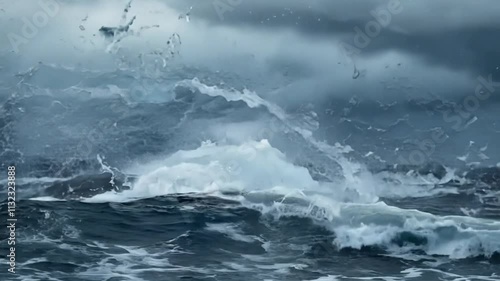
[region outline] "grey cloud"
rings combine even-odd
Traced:
[[[500,63],[498,52],[500,48],[500,20],[497,16],[500,12],[500,2],[493,0],[484,0],[479,3],[462,0],[445,0],[441,1],[425,0],[413,1],[401,1],[403,11],[399,14],[393,15],[389,26],[383,28],[379,36],[375,37],[366,48],[362,49],[362,56],[376,55],[383,51],[394,49],[420,56],[426,62],[455,69],[469,70],[475,73],[488,73],[495,72]],[[212,1],[198,0],[189,1],[167,1],[168,5],[181,11],[193,5],[193,17],[206,21],[213,25],[262,29],[283,29],[292,30],[314,40],[315,37],[332,38],[356,47],[354,40],[357,35],[353,28],[358,27],[363,30],[368,22],[374,19],[370,12],[379,9],[385,9],[391,0],[364,0],[342,1],[318,0],[307,1],[291,0],[276,0],[272,1],[258,0],[216,0]],[[223,20],[218,16],[223,10]],[[219,14],[215,7],[219,5]],[[222,6],[216,3],[227,3]],[[238,2],[242,4],[230,5]]]

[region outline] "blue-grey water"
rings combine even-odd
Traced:
[[[472,4],[465,1],[273,1],[71,1],[55,0],[0,2],[0,175],[0,217],[4,226],[8,220],[7,166],[16,166],[16,273],[8,272],[9,230],[5,226],[0,229],[1,280],[107,280],[311,280],[324,281],[349,280],[500,280],[500,118],[499,2],[487,0]],[[377,23],[381,29],[361,46],[358,31]]]

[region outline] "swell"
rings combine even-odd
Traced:
[[[335,141],[338,137],[322,141],[317,138],[316,131],[320,131],[322,122],[311,108],[304,108],[298,112],[283,108],[260,97],[257,93],[247,90],[240,91],[205,85],[197,79],[180,81],[173,89],[170,100],[162,103],[148,103],[122,104],[124,110],[110,113],[120,116],[116,122],[106,124],[99,138],[92,143],[93,149],[85,158],[71,157],[69,163],[60,163],[70,152],[57,145],[60,140],[48,146],[50,154],[57,155],[56,160],[35,156],[36,147],[31,147],[16,156],[26,172],[31,171],[28,177],[38,177],[51,174],[60,166],[63,170],[55,176],[72,178],[45,184],[28,184],[26,189],[41,189],[39,196],[96,202],[128,202],[180,193],[193,193],[203,197],[209,195],[233,200],[267,214],[309,218],[336,234],[334,242],[339,249],[354,249],[379,248],[392,254],[413,254],[420,251],[430,256],[437,255],[457,259],[483,256],[495,260],[498,254],[498,222],[485,219],[421,213],[410,208],[406,210],[385,205],[379,198],[407,198],[459,193],[461,188],[482,188],[476,192],[486,194],[497,189],[497,168],[477,168],[462,174],[454,174],[448,181],[440,182],[449,171],[441,164],[426,166],[404,166],[391,170],[391,166],[376,173],[356,158],[348,157],[353,154],[363,155],[362,151]],[[193,136],[186,133],[207,126],[207,120],[216,120],[226,124],[243,122],[273,122],[268,142],[257,130],[256,140],[243,142],[229,141],[219,143],[208,141],[199,146],[201,135]],[[33,105],[44,103],[50,107],[58,107],[65,102],[58,103],[48,96],[33,96],[14,102],[7,107],[16,118],[12,121],[27,125],[28,120],[39,119],[21,113],[30,105],[29,114],[45,116],[51,111]],[[69,111],[64,108],[58,121],[72,123],[64,117],[74,114],[90,127],[94,118],[106,118],[111,116],[86,116],[84,108]],[[102,100],[90,98],[78,106],[105,106]],[[28,125],[16,133],[28,139],[33,132]],[[163,119],[155,118],[156,113],[168,112]],[[81,139],[82,135],[67,133],[72,138]],[[38,130],[49,140],[52,134]],[[107,163],[99,156],[102,152],[106,155]],[[379,217],[368,216],[375,211],[379,212]],[[299,148],[300,154],[294,156],[294,148]],[[468,180],[469,184],[461,184],[461,178]],[[141,124],[147,124],[145,128],[136,128]],[[394,126],[400,126],[405,123],[396,122]],[[457,187],[455,175],[459,178]],[[138,161],[143,156],[146,160]]]
[[[26,219],[27,226],[19,238],[20,242],[41,250],[56,242],[61,248],[56,252],[70,249],[88,252],[85,257],[73,256],[67,264],[78,264],[78,259],[83,258],[82,265],[68,270],[77,272],[89,267],[90,260],[102,255],[111,255],[126,251],[112,245],[143,245],[147,251],[156,245],[165,245],[164,250],[181,249],[197,252],[200,244],[209,237],[214,245],[225,249],[230,252],[248,255],[262,254],[267,251],[266,245],[289,239],[292,244],[297,243],[307,245],[305,255],[313,259],[362,256],[392,256],[413,261],[424,261],[447,257],[451,262],[486,260],[494,264],[499,263],[500,246],[495,244],[494,223],[486,221],[460,220],[454,221],[452,217],[426,217],[430,220],[395,217],[386,211],[375,218],[356,218],[356,213],[351,220],[361,219],[365,223],[335,226],[333,222],[318,222],[317,219],[288,211],[277,214],[270,211],[263,212],[250,208],[246,208],[236,201],[212,197],[204,197],[189,195],[175,195],[136,200],[128,203],[106,203],[88,204],[76,201],[55,202],[21,201],[19,206]],[[261,250],[248,250],[248,243],[253,244]],[[96,222],[94,214],[97,210],[101,213],[100,220]],[[0,210],[6,209],[6,203],[1,203]],[[24,262],[32,255],[28,255],[19,262]],[[59,267],[63,266],[59,260],[54,266]],[[245,225],[240,231],[233,227]],[[136,221],[137,216],[144,218],[141,222]],[[117,238],[115,233],[127,234]],[[347,206],[346,212],[353,209]],[[397,213],[406,213],[400,209]],[[52,254],[47,259],[53,260]]]

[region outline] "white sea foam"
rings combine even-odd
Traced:
[[[171,194],[186,193],[217,196],[240,201],[243,205],[277,216],[300,216],[309,217],[335,232],[337,237],[334,242],[338,248],[360,248],[364,246],[379,246],[396,255],[404,255],[415,249],[424,250],[427,254],[447,256],[451,258],[463,258],[473,256],[490,256],[500,250],[500,222],[466,217],[440,217],[414,210],[404,210],[379,202],[379,197],[413,197],[430,196],[438,192],[456,192],[455,188],[437,190],[433,187],[440,182],[432,178],[413,175],[396,175],[388,173],[374,175],[362,164],[348,160],[344,155],[353,149],[339,144],[333,146],[315,139],[310,131],[306,131],[277,106],[258,97],[256,93],[248,91],[240,92],[233,90],[228,91],[212,86],[207,86],[195,80],[182,82],[184,86],[192,87],[202,94],[224,97],[228,101],[244,101],[250,108],[265,107],[291,130],[299,134],[311,145],[341,165],[344,178],[331,182],[314,181],[306,168],[293,164],[284,153],[271,146],[267,140],[249,140],[240,144],[221,144],[206,142],[196,149],[187,151],[178,151],[161,159],[132,166],[125,172],[140,175],[130,191],[103,193],[85,201],[90,202],[116,201],[120,202]],[[410,244],[413,238],[420,239],[422,243]],[[410,239],[401,238],[402,235],[411,235]],[[399,239],[403,245],[395,243]]]
[[[31,198],[28,200],[39,201],[66,201],[66,200],[53,197],[47,196],[43,196],[41,197],[37,197]]]
[[[261,239],[257,237],[243,234],[241,230],[239,229],[237,225],[229,223],[220,223],[216,224],[212,223],[208,223],[206,228],[208,231],[212,231],[221,233],[226,235],[230,238],[234,240],[243,242],[252,243],[256,241],[260,241]]]
[[[344,189],[349,183],[340,184],[313,180],[306,169],[288,162],[285,155],[272,147],[267,141],[263,140],[259,142],[251,141],[240,146],[206,143],[193,151],[179,151],[162,160],[138,167],[136,171],[142,173],[131,189],[120,193],[107,193],[90,198],[87,202],[118,201],[128,201],[137,199],[179,193],[208,194],[238,200],[244,205],[268,213],[280,216],[300,216],[309,217],[331,229],[337,236],[334,242],[339,248],[360,248],[364,246],[377,246],[399,255],[419,248],[429,254],[447,256],[451,258],[462,258],[481,255],[490,256],[495,252],[500,250],[500,222],[475,218],[455,216],[442,217],[414,210],[405,210],[390,206],[378,201],[377,189],[369,188],[363,189],[370,184],[378,184],[371,176],[369,183],[363,182],[364,178],[351,177],[345,180],[355,182],[354,190]],[[424,244],[398,246],[395,242],[404,232],[425,240]],[[247,237],[231,235],[234,239],[247,241]],[[411,194],[411,185],[407,192]]]

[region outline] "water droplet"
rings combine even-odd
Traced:
[[[360,73],[355,66],[354,71],[352,78],[355,79],[357,79],[360,75]]]

